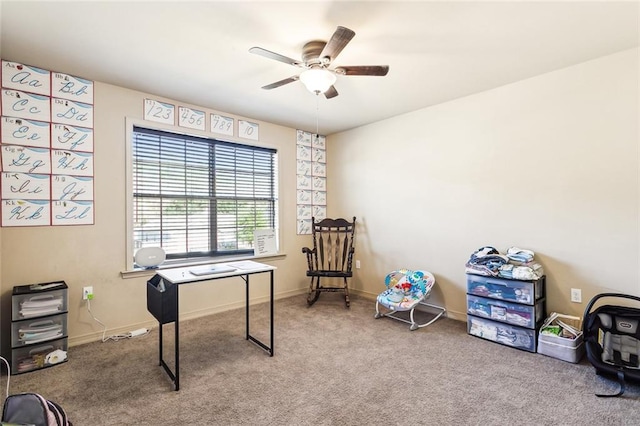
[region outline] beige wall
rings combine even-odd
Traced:
[[[582,288],[584,302],[597,292],[611,290],[638,294],[639,247],[638,122],[638,53],[635,49],[328,137],[329,216],[359,217],[356,258],[363,262],[353,281],[354,290],[372,298],[383,289],[382,278],[396,267],[425,268],[435,273],[438,281],[433,298],[446,304],[452,317],[464,319],[465,303],[464,263],[475,248],[489,244],[504,249],[512,245],[535,250],[548,275],[548,309],[581,315],[584,304],[569,303],[569,287]],[[91,318],[81,297],[82,286],[94,286],[93,313],[108,326],[107,335],[155,324],[146,310],[145,276],[123,279],[120,273],[126,269],[126,119],[142,120],[144,97],[156,96],[95,82],[95,225],[70,227],[0,228],[0,269],[3,356],[8,356],[11,296],[12,286],[61,279],[69,285],[69,345],[100,339],[103,329]],[[306,291],[305,264],[299,248],[309,244],[309,237],[295,235],[295,129],[260,122],[260,143],[279,149],[281,247],[286,256],[265,260],[276,267],[276,297],[284,297]],[[181,309],[186,319],[243,305],[242,282],[220,282],[185,286],[181,291]],[[257,285],[256,301],[264,300],[266,293]]]
[[[13,286],[64,279],[69,287],[69,344],[73,345],[102,338],[102,327],[91,318],[81,297],[81,288],[86,285],[93,285],[95,298],[91,303],[92,313],[108,326],[107,335],[157,325],[146,309],[146,281],[151,274],[124,279],[120,274],[127,269],[126,245],[127,199],[129,195],[126,188],[126,119],[142,121],[144,98],[163,99],[151,95],[97,82],[95,86],[95,119],[94,128],[95,150],[95,224],[91,226],[0,228],[2,310],[2,346],[4,357],[10,345],[11,293]],[[286,255],[264,261],[277,267],[276,275],[276,297],[282,297],[297,293],[306,286],[305,261],[299,249],[308,243],[308,237],[295,235],[295,129],[249,119],[260,124],[260,144],[277,149],[279,158],[280,192],[281,251]],[[221,280],[213,283],[184,286],[180,294],[181,311],[186,319],[243,305],[244,297],[242,281],[237,278],[233,280]],[[251,279],[257,301],[264,300],[268,294],[266,277],[259,278]],[[187,104],[208,112],[218,112]],[[177,100],[164,100],[181,105]],[[224,113],[235,118],[244,118]],[[238,142],[242,140],[226,138]]]
[[[488,244],[504,250],[513,245],[534,250],[547,275],[547,309],[581,316],[587,301],[597,293],[610,290],[640,295],[639,273],[638,90],[638,49],[633,49],[516,83],[328,137],[328,199],[330,214],[359,218],[356,258],[362,262],[353,287],[372,296],[382,291],[384,274],[398,267],[430,269],[438,281],[432,298],[445,303],[452,316],[464,319],[466,287],[464,265],[474,250]],[[570,287],[582,288],[583,304],[570,303]]]

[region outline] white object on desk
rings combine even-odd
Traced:
[[[219,264],[215,265],[206,265],[201,267],[193,268],[189,270],[190,273],[197,276],[206,275],[216,274],[220,273],[231,272],[236,270],[236,268],[223,264]]]

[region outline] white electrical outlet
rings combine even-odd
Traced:
[[[83,291],[82,296],[83,300],[89,300],[93,299],[94,294],[93,293],[93,287],[91,286],[85,286],[84,288],[83,286]]]
[[[360,269],[361,265],[360,262],[360,260],[356,260],[356,269]]]
[[[581,294],[581,289],[571,288],[571,302],[580,303],[581,303],[582,299]]]

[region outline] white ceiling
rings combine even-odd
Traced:
[[[510,1],[493,2],[471,1],[358,2],[336,1],[310,2],[235,1],[167,2],[59,2],[1,1],[1,54],[4,59],[133,89],[203,107],[315,132],[318,119],[320,134],[330,134],[503,85],[637,46],[639,39],[639,1],[534,1],[530,2]],[[340,95],[330,100],[310,94],[299,81],[268,91],[260,87],[299,73],[301,69],[247,52],[254,45],[299,60],[302,46],[313,39],[328,40],[338,25],[353,29],[357,33],[332,65],[390,65],[387,77],[339,76],[335,85]]]

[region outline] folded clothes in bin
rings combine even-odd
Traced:
[[[583,334],[581,328],[581,319],[578,317],[560,314],[553,312],[544,322],[540,330],[538,338],[538,353],[573,363],[578,363],[584,354],[584,349]]]

